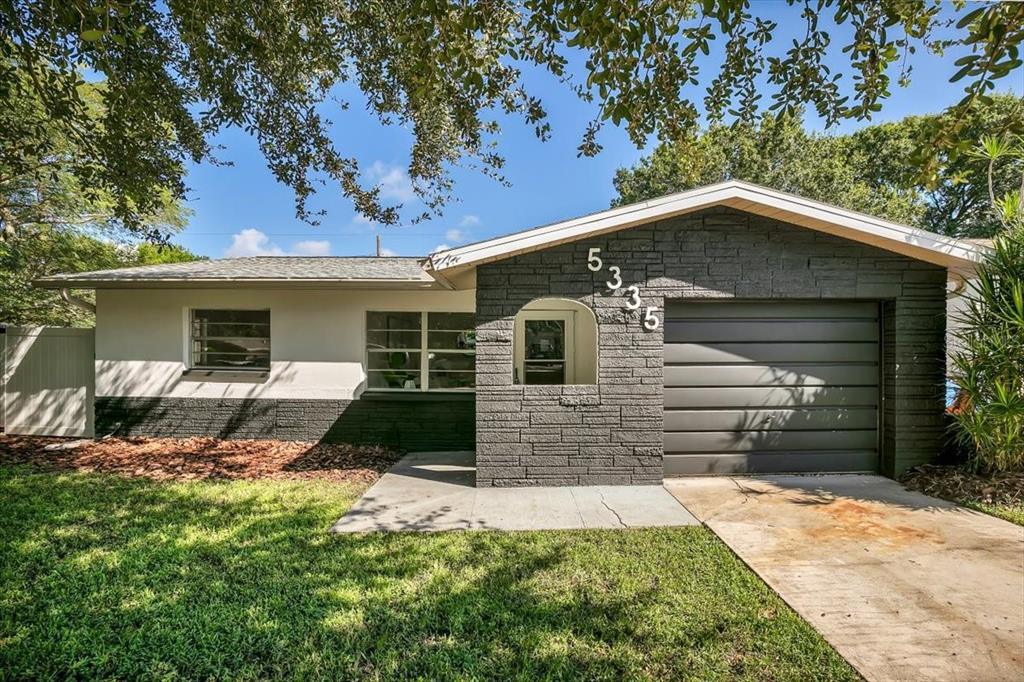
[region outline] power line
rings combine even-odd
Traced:
[[[425,232],[413,234],[396,234],[389,232],[378,233],[358,232],[267,232],[260,230],[260,232],[268,237],[300,236],[309,238],[344,236],[360,236],[369,238],[377,234],[390,239],[396,238],[403,239],[410,239],[422,237],[434,237],[445,236],[446,232]],[[179,234],[202,236],[232,236],[238,233],[242,230],[228,231],[200,231],[186,230]]]

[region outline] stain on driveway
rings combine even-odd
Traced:
[[[730,477],[667,479],[664,487],[726,543],[869,680],[1024,680],[1024,528],[908,490],[892,480],[876,476],[842,475],[750,478]]]

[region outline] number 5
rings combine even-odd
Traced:
[[[657,329],[660,325],[660,319],[654,314],[658,311],[658,307],[654,306],[648,306],[645,311],[644,324],[645,328],[652,331]]]
[[[588,265],[588,269],[593,272],[597,272],[601,270],[603,266],[603,262],[599,256],[601,249],[595,247],[589,249],[587,259]]]

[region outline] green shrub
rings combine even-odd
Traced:
[[[968,293],[968,306],[959,321],[962,326],[957,335],[961,347],[953,356],[953,380],[960,386],[961,394],[955,415],[959,440],[973,452],[972,464],[976,470],[992,472],[1024,469],[1024,204],[1024,170],[1020,189],[996,197],[992,177],[997,163],[1007,161],[1017,168],[1024,166],[1024,138],[1013,139],[989,137],[983,139],[975,155],[989,162],[989,192],[993,211],[1005,230],[995,238],[993,251],[980,267]]]
[[[962,390],[960,408],[955,414],[959,438],[974,454],[973,462],[975,469],[985,471],[1004,471],[1024,468],[1024,229],[1016,225],[996,238],[993,253],[978,270],[978,279],[971,283],[968,298],[969,303],[960,320],[962,328],[957,334],[962,348],[954,355],[954,380]]]

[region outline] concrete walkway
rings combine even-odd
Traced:
[[[794,476],[758,478],[698,478],[665,480],[665,487],[728,545],[869,680],[1024,681],[1024,528],[907,490],[893,481],[877,476]]]
[[[474,488],[474,456],[472,452],[450,453],[416,453],[403,458],[373,486],[331,529],[336,533],[379,531],[430,531],[487,529],[502,530],[531,530],[644,527],[698,525],[696,519],[661,486],[615,486],[536,488]]]

